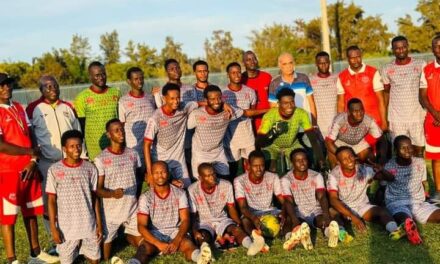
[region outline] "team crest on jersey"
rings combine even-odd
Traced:
[[[318,81],[316,80],[311,80],[312,87],[313,86],[318,84]]]
[[[310,185],[311,187],[311,188],[315,189],[317,185],[315,180],[311,181]]]
[[[220,195],[220,200],[222,201],[226,200],[226,194],[223,192],[221,192]]]
[[[345,187],[346,185],[346,181],[342,179],[340,181],[339,179],[338,185],[341,187]]]
[[[298,188],[298,186],[294,181],[291,185],[291,189],[293,190],[297,190]]]
[[[434,78],[434,74],[433,73],[429,73],[431,74],[426,78],[429,79],[433,79]]]
[[[112,165],[112,159],[110,158],[104,158],[103,161],[104,166],[108,167]]]
[[[246,93],[245,95],[245,99],[248,100],[250,99],[250,93]],[[237,100],[238,102],[238,99]]]
[[[363,76],[361,79],[362,82],[365,83],[369,83],[370,82],[370,78],[367,76]]]
[[[392,169],[388,170],[392,175],[396,176],[397,172],[397,169]]]
[[[70,115],[69,112],[65,111],[63,111],[63,115],[67,118],[71,116]]]
[[[346,133],[348,129],[347,125],[345,125],[343,126],[339,129],[340,134],[341,133],[342,134]]]
[[[388,75],[394,75],[395,71],[394,69],[389,69],[387,72]]]
[[[135,160],[136,162],[136,159],[135,155],[130,155],[130,161],[134,162]]]
[[[245,186],[244,189],[246,193],[250,194],[251,192],[251,188],[249,186]]]
[[[16,193],[11,193],[10,195],[9,193],[8,199],[11,201],[15,201],[16,199]]]
[[[160,120],[159,125],[160,127],[164,127],[168,126],[168,121],[166,120]]]
[[[61,180],[64,179],[65,175],[65,172],[60,170],[61,171],[57,171],[56,170],[55,175],[56,178]]]
[[[86,104],[93,104],[95,102],[94,98],[90,97],[89,96],[86,100]]]
[[[344,84],[344,86],[350,86],[351,85],[351,81],[349,80],[347,80]]]
[[[134,102],[127,102],[126,107],[129,108],[133,108],[135,104]]]
[[[266,190],[270,191],[271,189],[272,191],[273,184],[267,183],[266,186]]]
[[[413,72],[416,73],[420,73],[421,71],[421,67],[414,67]]]
[[[196,196],[196,202],[199,206],[200,205],[204,203],[204,200],[202,196],[201,195],[197,195],[199,196]]]
[[[177,208],[179,205],[179,199],[174,199],[174,204]]]
[[[198,119],[199,122],[203,124],[204,123],[206,123],[207,119],[207,117],[203,116],[199,116]]]
[[[10,116],[6,116],[5,122],[9,122],[13,120],[12,119]]]

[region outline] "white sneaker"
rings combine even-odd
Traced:
[[[333,248],[337,247],[338,242],[339,238],[339,226],[337,222],[335,221],[331,221],[328,228],[328,247]]]
[[[44,251],[41,251],[39,255],[35,257],[29,257],[28,264],[51,264],[59,262],[59,257],[50,255]]]
[[[208,243],[204,242],[203,242],[200,248],[200,254],[197,260],[197,264],[206,264],[210,263],[210,262],[212,258],[212,253]]]
[[[311,234],[310,236],[311,231],[309,225],[305,222],[304,221],[301,225],[301,242],[303,246],[306,250],[311,250],[313,249],[313,245],[311,239]]]
[[[253,230],[251,235],[253,240],[253,242],[248,249],[247,254],[249,256],[253,256],[257,254],[264,248],[265,244],[265,242],[264,237],[259,234],[258,234],[256,230]]]
[[[18,260],[14,260],[11,264],[20,264],[22,263]]]
[[[124,264],[124,261],[118,257],[117,256],[113,256],[110,261],[111,264]]]
[[[289,238],[285,241],[282,248],[288,251],[292,250],[301,240],[301,226],[298,225],[293,229]]]

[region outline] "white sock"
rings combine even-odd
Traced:
[[[251,246],[252,242],[251,238],[248,236],[246,236],[242,241],[242,246],[246,248],[249,248]]]
[[[200,255],[200,250],[198,249],[196,249],[192,252],[191,257],[191,258],[193,262],[197,262],[198,259]]]
[[[329,227],[325,227],[324,232],[325,237],[329,237]]]
[[[391,221],[387,223],[385,228],[386,228],[387,231],[391,233],[392,232],[398,229],[397,223],[395,221]]]

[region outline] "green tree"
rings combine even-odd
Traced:
[[[227,65],[232,62],[241,62],[242,50],[233,46],[233,40],[232,36],[230,32],[226,32],[222,30],[213,31],[213,35],[210,42],[207,38],[205,41],[204,47],[207,61],[209,65],[211,71],[216,72],[224,71]]]
[[[128,58],[128,63],[133,66],[138,66],[144,71],[144,75],[146,78],[151,77],[157,77],[159,74],[158,68],[161,62],[160,58],[157,54],[157,50],[148,46],[148,45],[143,43],[135,45],[131,39],[127,44],[125,50],[125,54]]]
[[[120,58],[120,47],[119,43],[118,34],[116,30],[114,30],[110,33],[106,33],[100,36],[100,48],[103,52],[104,58],[103,56],[104,61],[106,64],[110,64],[119,62]]]
[[[189,61],[188,57],[182,50],[182,44],[180,43],[175,42],[172,37],[168,36],[167,36],[165,40],[165,44],[164,48],[162,48],[160,56],[161,60],[160,69],[161,76],[165,74],[163,67],[165,60],[173,58],[179,62],[181,68],[184,75],[187,75],[192,73],[192,67],[189,63]]]

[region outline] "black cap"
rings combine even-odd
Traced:
[[[0,73],[0,85],[6,84],[10,84],[14,82],[15,80],[7,75],[6,73]]]

